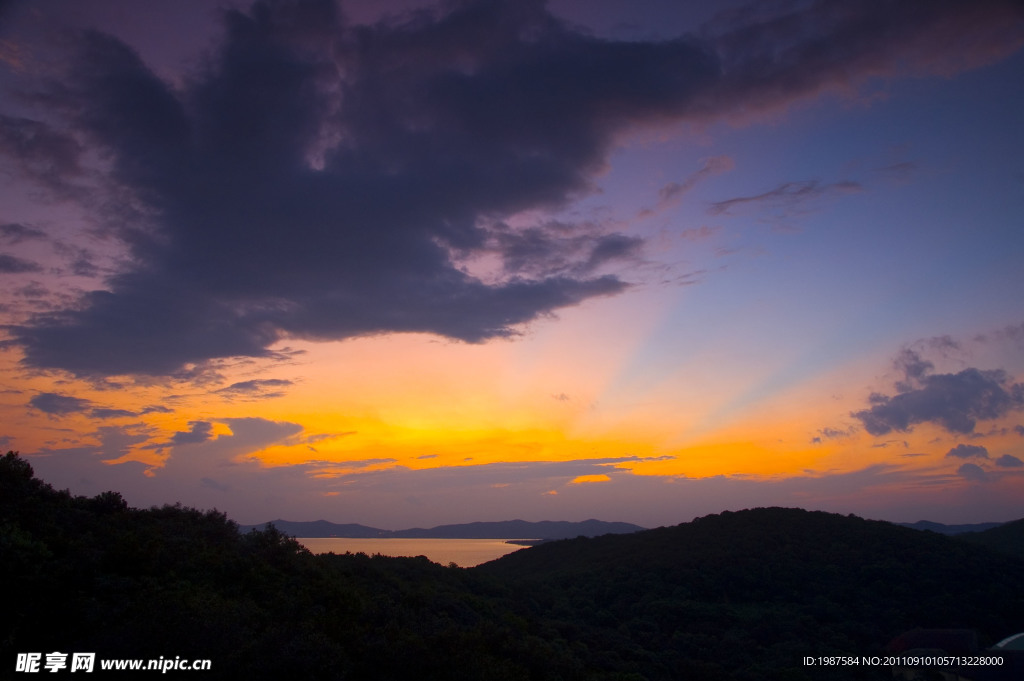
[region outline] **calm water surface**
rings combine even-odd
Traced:
[[[335,538],[297,538],[297,540],[313,553],[324,553],[333,552],[337,554],[354,553],[377,554],[396,557],[405,557],[425,556],[431,561],[445,565],[453,562],[462,567],[472,567],[497,558],[524,547],[508,543],[499,539],[426,539],[404,538]]]

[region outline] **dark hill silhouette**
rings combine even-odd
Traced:
[[[955,535],[972,532],[982,532],[1005,524],[1000,522],[991,522],[968,524],[944,524],[925,520],[921,520],[914,523],[896,523],[901,526],[919,530],[925,530],[948,535]]]
[[[681,525],[632,534],[555,542],[514,553],[475,568],[530,594],[537,611],[554,614],[587,612],[606,626],[615,627],[641,649],[662,651],[658,658],[679,678],[720,668],[725,658],[755,666],[771,659],[776,668],[790,667],[795,674],[799,655],[870,655],[900,633],[915,628],[975,628],[985,646],[1018,629],[1024,606],[1024,562],[946,536],[899,527],[890,523],[797,509],[763,508],[708,516]]]
[[[855,518],[790,509],[761,509],[704,517],[677,527],[544,543],[474,569],[445,568],[425,560],[311,553],[276,529],[243,533],[224,514],[175,506],[134,510],[114,491],[87,498],[59,491],[33,477],[29,463],[12,453],[0,458],[0,582],[6,586],[0,629],[0,659],[11,665],[18,652],[94,651],[98,659],[172,656],[213,661],[209,679],[503,680],[630,681],[785,679],[889,679],[893,671],[886,667],[804,666],[804,657],[883,655],[886,642],[911,629],[971,629],[983,647],[1018,631],[1024,606],[1024,560],[953,538]]]
[[[980,532],[972,532],[958,535],[957,539],[983,546],[1024,559],[1024,519],[1016,521],[1005,523],[993,528]]]

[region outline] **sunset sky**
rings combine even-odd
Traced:
[[[1024,518],[1024,8],[1005,0],[860,0],[702,3],[671,0],[478,0],[455,2],[334,0],[13,0],[0,6],[0,446],[21,452],[46,482],[82,495],[117,489],[134,507],[174,503],[221,510],[239,522],[324,519],[392,529],[486,520],[614,520],[654,527],[728,509],[782,504],[900,521],[981,522]]]

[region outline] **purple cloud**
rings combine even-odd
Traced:
[[[181,373],[184,367],[230,356],[267,357],[280,339],[334,340],[392,332],[427,332],[471,343],[515,336],[523,324],[593,298],[627,291],[630,283],[603,270],[611,263],[634,260],[644,244],[640,238],[598,230],[567,237],[550,223],[511,236],[494,227],[513,214],[563,207],[590,191],[624,131],[679,120],[703,121],[777,109],[799,99],[882,75],[948,72],[993,61],[1019,46],[1020,5],[1000,1],[817,2],[766,17],[741,12],[725,13],[697,37],[624,42],[601,39],[558,20],[540,0],[491,0],[451,4],[368,26],[346,23],[334,0],[266,1],[223,13],[223,36],[201,69],[171,85],[117,38],[95,32],[67,33],[65,69],[51,83],[38,83],[36,118],[0,115],[0,148],[26,177],[63,199],[77,199],[129,252],[122,269],[72,304],[39,314],[10,330],[29,367],[63,369],[80,376]],[[856,186],[811,181],[723,201],[716,210],[765,201],[789,205]],[[493,282],[472,276],[462,263],[491,253],[503,264]],[[106,174],[91,193],[81,191],[83,158],[106,158]],[[663,188],[665,200],[685,194],[686,181]]]

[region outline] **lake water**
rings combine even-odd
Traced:
[[[461,567],[472,567],[495,559],[524,547],[508,543],[500,539],[428,539],[406,538],[296,538],[300,543],[313,553],[324,553],[333,552],[337,554],[354,553],[377,554],[396,557],[413,557],[421,555],[436,563],[447,565],[453,562]]]

